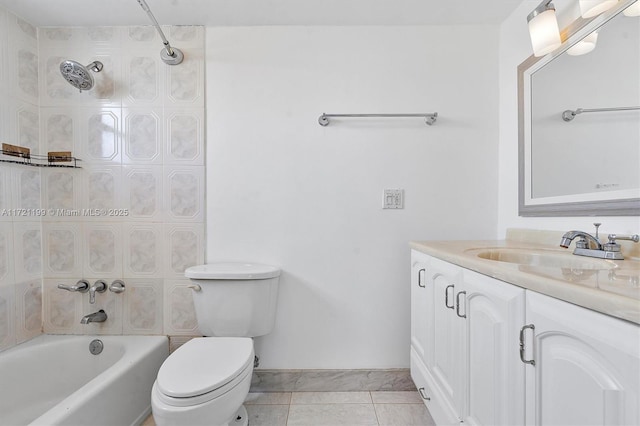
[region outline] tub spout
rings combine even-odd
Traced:
[[[105,322],[107,319],[107,315],[105,311],[102,309],[94,313],[84,316],[81,320],[81,324],[88,324],[94,322]]]

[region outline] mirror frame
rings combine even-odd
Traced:
[[[640,198],[558,203],[538,204],[526,204],[525,195],[525,170],[526,148],[525,133],[526,129],[525,104],[530,98],[525,92],[525,87],[531,86],[525,84],[525,78],[529,78],[536,71],[562,54],[569,48],[588,34],[605,24],[620,13],[627,7],[637,0],[623,0],[613,8],[598,16],[588,19],[578,18],[570,25],[561,32],[563,44],[553,52],[543,57],[536,57],[532,55],[517,67],[518,97],[518,174],[519,186],[518,190],[519,210],[519,216],[528,217],[594,216],[640,216]]]

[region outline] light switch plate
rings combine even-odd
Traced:
[[[404,209],[404,189],[384,189],[383,194],[383,209]]]

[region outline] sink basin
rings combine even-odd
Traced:
[[[480,249],[468,250],[475,252],[477,257],[493,261],[540,267],[561,268],[565,268],[587,270],[605,270],[612,269],[616,267],[614,263],[607,260],[586,257],[573,255],[569,252],[566,253],[552,250],[534,249],[502,248],[492,248],[488,249]]]

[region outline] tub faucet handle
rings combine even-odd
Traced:
[[[107,289],[107,285],[105,281],[103,280],[97,280],[94,284],[94,285],[89,288],[89,297],[90,295],[89,301],[90,305],[95,303],[95,296],[96,292],[102,293],[106,291]]]
[[[58,284],[57,288],[65,290],[72,292],[77,292],[84,293],[88,291],[89,291],[89,282],[85,280],[80,280],[75,284],[77,285],[73,285],[69,286],[64,284]]]
[[[122,293],[125,291],[125,283],[121,280],[117,280],[119,279],[113,281],[109,288],[110,291],[117,294]]]

